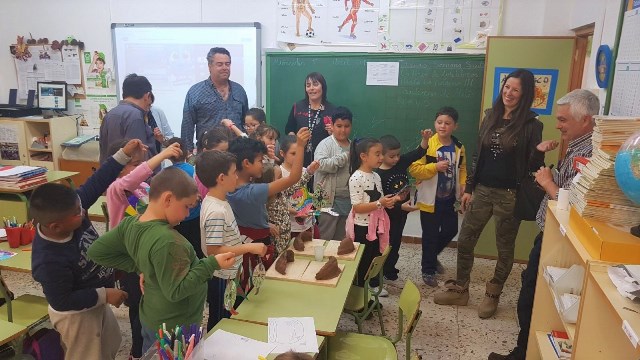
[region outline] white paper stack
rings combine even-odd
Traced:
[[[615,161],[616,153],[624,142],[634,133],[640,129],[640,118],[601,116],[595,116],[596,125],[592,136],[593,146],[593,154],[588,164],[582,168],[580,177],[571,187],[570,202],[577,212],[584,217],[620,225],[633,226],[640,222],[640,207],[629,200],[620,189],[615,178]]]

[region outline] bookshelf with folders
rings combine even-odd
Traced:
[[[598,248],[589,245],[592,228],[575,210],[568,211],[558,210],[555,201],[550,201],[548,207],[540,260],[527,353],[527,359],[558,359],[562,358],[579,359],[640,359],[640,347],[633,336],[640,335],[640,305],[622,297],[607,275],[607,266],[623,263],[640,263],[636,256],[630,259],[617,252],[607,252],[605,247]],[[553,333],[567,333],[566,343],[570,348],[570,353],[558,354],[549,337]],[[621,230],[612,228],[606,238],[616,237],[628,239],[633,236]]]
[[[0,137],[0,165],[24,165],[44,167],[50,170],[60,170],[59,161],[62,156],[62,143],[77,136],[77,127],[75,117],[71,116],[56,117],[45,119],[41,116],[33,116],[22,118],[0,118],[0,129],[2,133]]]

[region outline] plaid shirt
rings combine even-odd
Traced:
[[[566,154],[557,168],[558,171],[552,171],[554,182],[560,188],[568,188],[578,171],[573,168],[573,159],[576,157],[583,157],[590,158],[592,155],[592,139],[591,141],[592,132],[589,133],[569,142]],[[549,198],[549,194],[545,194],[536,217],[536,222],[540,229],[544,230],[547,206]],[[557,199],[557,193],[555,197]]]
[[[181,136],[185,143],[188,151],[193,150],[194,130],[195,125],[196,140],[199,140],[203,133],[208,130],[219,124],[222,119],[231,119],[239,129],[242,129],[244,124],[244,117],[248,109],[248,101],[246,93],[241,85],[229,80],[230,91],[228,100],[224,101],[209,78],[206,79],[193,85],[187,93],[183,110],[183,118],[181,128]]]

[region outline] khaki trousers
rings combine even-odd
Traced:
[[[49,307],[49,315],[54,329],[60,333],[66,360],[77,359],[99,359],[103,360],[114,359],[119,349],[122,339],[120,330],[116,319],[109,305],[105,304],[83,311],[75,313],[70,313],[58,312]]]

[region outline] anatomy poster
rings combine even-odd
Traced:
[[[379,42],[378,38],[388,30],[389,0],[279,0],[278,33],[277,40],[283,42],[301,44],[326,45],[334,44],[341,45],[376,46]]]

